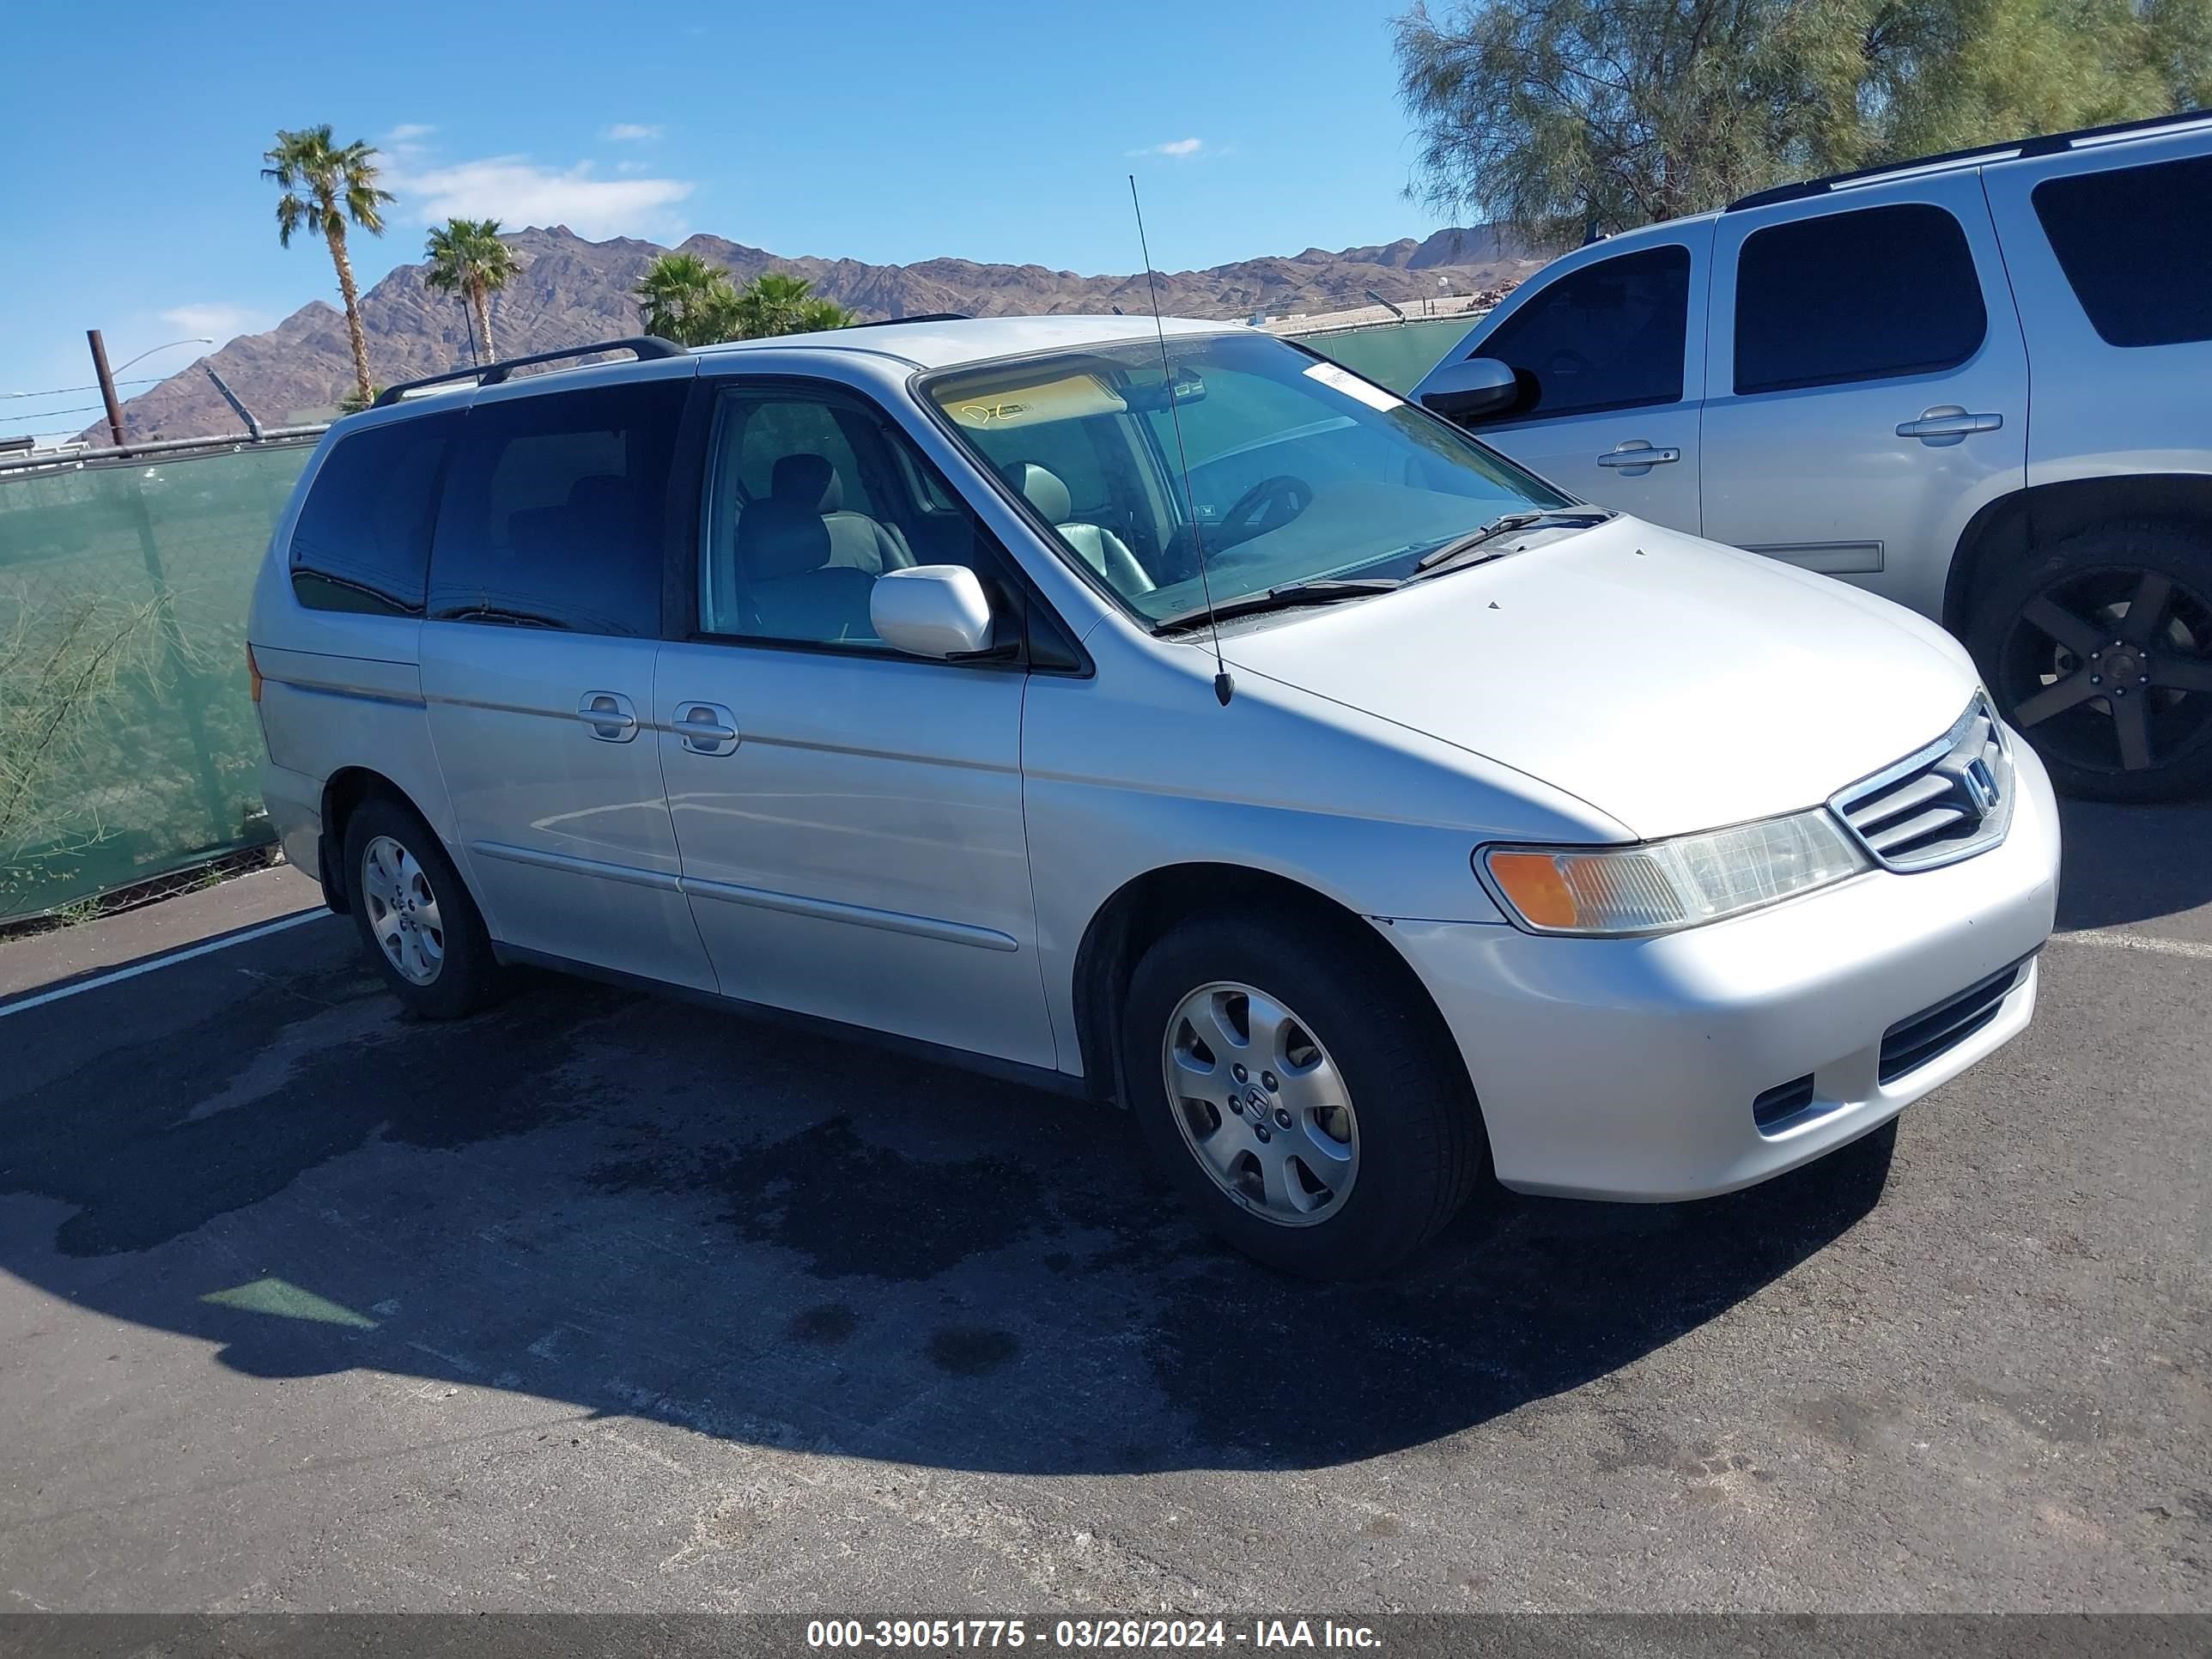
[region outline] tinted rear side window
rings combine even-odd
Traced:
[[[2050,179],[2034,187],[2032,201],[2066,277],[2094,328],[2106,343],[2119,347],[2158,346],[2212,339],[2212,155]]]
[[[659,631],[665,497],[678,427],[690,380],[646,381],[479,404],[469,412],[455,442],[432,557],[428,602],[430,617],[559,628],[594,634],[657,636]]]
[[[1686,303],[1692,257],[1687,247],[1674,244],[1602,260],[1561,277],[1527,301],[1472,354],[1502,361],[1515,368],[1523,391],[1506,419],[1597,411],[1677,402],[1682,396]]]
[[[462,417],[456,412],[395,421],[339,439],[316,474],[295,527],[289,551],[294,592],[307,608],[392,615],[418,615],[422,612],[439,483],[450,441]]]
[[[1825,216],[1759,230],[1746,240],[1740,258],[1736,293],[1735,390],[1739,395],[1938,372],[1960,366],[1979,349],[1987,328],[1981,286],[1962,227],[1951,213],[1930,204],[1899,204]]]

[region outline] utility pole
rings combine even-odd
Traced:
[[[94,328],[87,331],[98,384],[102,395],[113,442],[119,450],[125,446],[123,417],[100,329]]]

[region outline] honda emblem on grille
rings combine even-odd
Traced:
[[[1999,789],[1996,779],[1985,759],[1977,757],[1963,770],[1962,780],[1968,795],[1978,815],[1985,818],[1999,801]]]

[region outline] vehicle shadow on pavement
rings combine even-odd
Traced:
[[[2060,930],[2081,930],[2150,920],[2212,904],[2212,860],[2205,857],[2206,831],[2212,829],[2212,802],[2131,806],[2061,799],[2060,805],[2063,857],[2057,917]]]
[[[750,1443],[959,1468],[1051,1474],[1325,1466],[1442,1440],[1625,1367],[1768,1285],[1850,1227],[1879,1200],[1893,1143],[1885,1133],[1750,1192],[1689,1206],[1620,1206],[1523,1199],[1492,1188],[1414,1271],[1382,1284],[1316,1287],[1282,1279],[1217,1247],[1170,1206],[1123,1115],[656,998],[532,975],[501,1008],[455,1026],[405,1021],[341,934],[318,928],[247,946],[268,969],[186,1030],[134,1034],[118,987],[56,1006],[120,1038],[30,1087],[0,1080],[0,1194],[29,1195],[0,1205],[0,1267],[76,1305],[208,1343],[216,1361],[247,1378],[375,1371],[571,1402],[588,1412],[656,1418]]]

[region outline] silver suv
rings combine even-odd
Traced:
[[[2117,800],[2169,799],[2212,786],[2212,116],[2201,112],[1998,146],[1763,191],[1714,214],[1656,225],[1589,246],[1559,260],[1478,325],[1416,389],[1419,398],[1574,495],[1865,586],[1942,622],[1970,646],[2003,715],[2037,746],[2062,790]]]

